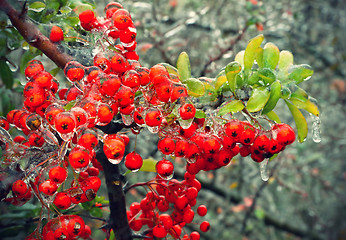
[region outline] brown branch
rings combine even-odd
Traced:
[[[227,48],[221,49],[220,50],[219,54],[213,57],[210,57],[209,61],[205,64],[199,76],[205,76],[207,72],[208,67],[214,62],[220,60],[227,52],[232,50],[237,42],[239,42],[243,37],[248,27],[248,25],[244,25],[246,26],[241,30],[239,32],[238,36],[230,41],[230,42]]]
[[[5,0],[0,0],[0,10],[4,11],[8,16],[10,20],[13,25],[28,43],[32,46],[40,50],[49,58],[59,67],[63,69],[65,67],[66,63],[72,60],[72,56],[60,52],[56,44],[52,43],[46,36],[42,34],[35,24],[30,21],[27,17],[24,11],[20,12],[16,10]]]
[[[108,160],[103,151],[103,144],[100,144],[100,149],[97,153],[96,157],[98,161],[102,164],[107,187],[109,200],[110,214],[109,225],[113,230],[116,239],[127,240],[133,240],[132,232],[129,226],[127,218],[125,197],[122,184],[122,176],[120,173],[119,165],[115,164],[111,164]]]

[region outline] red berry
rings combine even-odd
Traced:
[[[125,158],[125,165],[129,170],[134,171],[138,170],[142,167],[143,163],[143,160],[139,153],[134,152],[130,152],[132,153],[127,154]]]
[[[196,111],[196,110],[193,104],[186,104],[182,105],[179,109],[179,112],[180,116],[183,120],[187,120],[195,117]]]
[[[205,221],[201,223],[200,226],[200,230],[203,232],[207,232],[210,228],[210,223],[207,221]]]
[[[69,195],[65,192],[61,192],[57,193],[53,202],[57,208],[62,209],[68,209],[71,205],[71,200]]]
[[[175,143],[172,138],[167,137],[165,138],[164,138],[160,140],[159,140],[158,144],[158,148],[163,154],[168,155],[174,152],[175,147]]]
[[[167,231],[164,226],[160,225],[156,225],[153,229],[153,235],[158,238],[165,238],[167,235]]]
[[[15,181],[12,185],[12,192],[17,196],[22,196],[28,192],[28,187],[26,183],[22,180],[19,180]]]
[[[59,166],[55,166],[49,170],[49,178],[53,181],[59,184],[64,182],[66,180],[67,176],[67,170],[64,168]]]
[[[156,170],[160,177],[165,178],[163,179],[171,178],[173,174],[174,168],[173,164],[168,160],[164,159],[159,161],[156,164]]]
[[[200,205],[197,209],[197,211],[198,215],[203,216],[205,216],[207,213],[207,207],[204,205]]]
[[[39,191],[44,194],[47,195],[51,196],[52,195],[57,191],[58,187],[58,185],[50,179],[49,179],[45,181],[39,185]]]
[[[59,42],[64,40],[64,37],[63,32],[61,28],[57,26],[53,26],[51,30],[50,36],[50,40],[55,43],[55,42]]]

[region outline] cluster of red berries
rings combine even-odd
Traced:
[[[66,239],[74,239],[79,238],[86,239],[90,239],[91,234],[91,230],[89,226],[85,224],[84,220],[80,217],[76,215],[63,215],[56,218],[49,220],[47,224],[43,227],[42,235],[43,239],[47,240]],[[33,235],[25,239],[30,240],[38,239],[36,234],[31,234]]]
[[[185,179],[181,182],[173,180],[174,164],[165,158],[156,163],[157,178],[147,183],[151,190],[141,202],[132,204],[128,212],[130,227],[135,231],[141,230],[144,225],[149,227],[148,237],[163,238],[170,234],[173,238],[180,238],[184,226],[194,220],[196,199],[201,186],[195,176],[200,171],[213,170],[229,164],[233,157],[239,154],[244,157],[250,155],[254,161],[259,162],[278,153],[295,140],[295,133],[288,124],[274,124],[270,130],[259,129],[246,121],[220,119],[216,117],[196,118],[196,108],[192,99],[188,94],[187,86],[182,83],[177,75],[170,73],[163,64],[157,64],[149,69],[140,65],[136,51],[136,30],[129,13],[118,3],[110,3],[105,7],[106,18],[96,17],[93,11],[87,10],[79,14],[81,26],[86,30],[103,32],[108,44],[113,44],[114,51],[101,52],[94,55],[93,66],[84,66],[76,61],[69,62],[64,69],[64,74],[71,84],[69,88],[59,88],[59,81],[45,70],[41,62],[34,60],[30,61],[25,71],[27,82],[24,88],[24,101],[23,108],[10,111],[6,118],[0,117],[0,135],[7,131],[13,126],[24,133],[27,137],[21,135],[14,138],[12,144],[6,143],[6,163],[10,164],[18,160],[17,148],[43,148],[47,145],[58,145],[58,153],[36,168],[26,170],[36,174],[34,181],[25,176],[12,184],[12,196],[5,200],[16,205],[21,205],[31,199],[34,192],[43,204],[53,204],[59,209],[69,209],[79,203],[93,200],[101,184],[98,172],[103,168],[96,158],[95,148],[99,145],[99,141],[103,141],[103,152],[111,163],[118,164],[124,159],[125,166],[132,171],[137,171],[142,167],[143,159],[135,150],[123,157],[130,138],[123,134],[112,134],[104,135],[96,127],[108,125],[119,112],[124,124],[130,127],[134,134],[139,134],[144,127],[159,135],[158,149],[164,154],[187,159]],[[81,217],[67,215],[49,220],[43,231],[43,239],[74,239],[78,237],[87,238],[90,234]],[[50,38],[54,43],[63,40],[63,32],[53,27]],[[68,164],[76,177],[69,187],[65,184],[68,176]],[[200,237],[198,232],[184,235],[182,239],[198,240]],[[205,221],[199,225],[202,232],[209,231],[209,222]],[[197,213],[201,216],[206,215],[207,209],[202,205],[197,208]],[[120,44],[115,43],[119,38]]]
[[[107,5],[104,10],[106,14],[106,17],[96,17],[94,12],[91,10],[85,10],[79,14],[80,23],[83,28],[88,31],[96,31],[104,33],[114,41],[120,39],[120,44],[115,46],[125,55],[126,59],[138,60],[139,58],[135,50],[137,45],[136,38],[136,29],[133,22],[130,14],[120,3],[116,2],[112,2]]]
[[[185,172],[184,180],[180,182],[177,180],[166,181],[159,176],[155,179],[148,183],[152,190],[147,193],[140,203],[136,202],[132,203],[127,212],[127,215],[131,229],[135,231],[140,231],[144,225],[148,226],[151,230],[145,235],[152,238],[164,238],[170,235],[175,239],[180,239],[182,232],[182,228],[187,224],[191,223],[195,216],[195,211],[193,208],[197,203],[196,199],[201,188],[201,183],[194,177],[196,176]],[[184,235],[183,239],[190,240],[199,240],[200,236],[198,232],[194,231],[190,235],[186,234]],[[197,213],[201,216],[205,216],[207,213],[207,207],[201,204],[197,209]],[[200,230],[204,232],[208,231],[210,226],[209,222],[205,221],[200,224]]]

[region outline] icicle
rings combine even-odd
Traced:
[[[259,163],[260,167],[261,180],[262,179],[264,181],[268,181],[269,177],[269,175],[267,167],[269,159],[265,158],[267,159],[265,159],[261,162]]]
[[[5,142],[3,143],[8,143],[13,141],[12,137],[11,136],[4,128],[0,127],[0,141]]]
[[[315,143],[320,143],[322,139],[321,138],[321,130],[320,128],[321,122],[319,117],[311,114],[312,120],[313,121],[312,128],[312,138]]]

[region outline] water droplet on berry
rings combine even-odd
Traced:
[[[321,138],[321,130],[320,128],[321,122],[319,117],[314,115],[310,114],[312,118],[313,123],[312,126],[312,138],[315,143],[320,143],[322,139]]]
[[[58,132],[58,133],[62,140],[67,141],[71,140],[74,134],[74,132],[68,133],[65,134],[61,133]]]
[[[268,160],[270,159],[264,159],[263,161],[259,163],[260,167],[260,171],[261,179],[264,181],[268,181],[269,177],[268,168],[267,170]]]
[[[182,120],[184,119],[179,119],[178,121],[180,125],[183,129],[187,129],[188,128],[192,125],[194,118],[190,118],[192,119]]]
[[[122,155],[120,158],[110,159],[108,159],[110,163],[115,164],[119,164],[122,160]]]
[[[152,127],[147,126],[147,128],[150,132],[154,134],[159,132],[159,127],[158,126]]]

